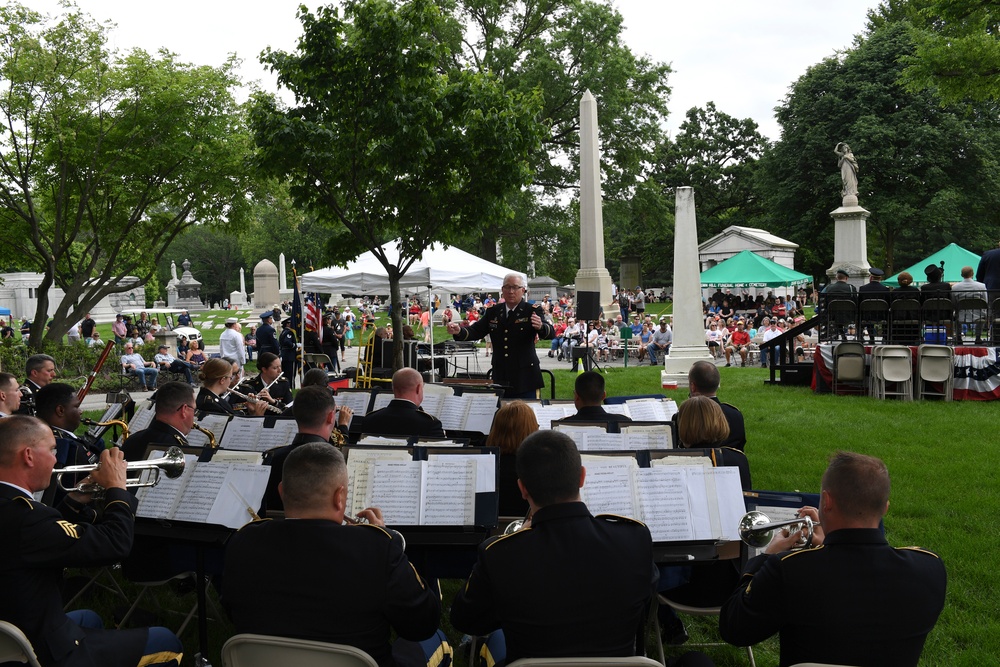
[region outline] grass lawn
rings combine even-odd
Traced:
[[[939,553],[950,575],[945,609],[925,648],[921,665],[977,666],[995,664],[1000,653],[1000,621],[997,614],[1000,586],[995,575],[1000,518],[1000,455],[991,442],[1000,421],[1000,403],[877,401],[869,398],[815,395],[806,387],[772,387],[763,384],[767,371],[754,368],[722,368],[721,399],[739,407],[745,415],[748,440],[746,451],[750,464],[756,489],[817,491],[828,456],[840,448],[877,456],[887,463],[894,485],[889,513],[885,519],[888,541],[895,546],[919,545]],[[606,376],[609,396],[660,392],[658,367],[611,368]],[[706,649],[719,666],[746,665],[745,651],[726,647]],[[754,647],[758,665],[777,665],[777,642],[773,639]],[[558,398],[571,398],[575,375],[567,370],[555,370]],[[218,654],[230,628],[227,621],[213,623],[213,664],[221,664]],[[710,639],[714,618],[687,622],[693,639]],[[804,589],[801,596],[801,614],[822,603]],[[450,600],[462,582],[445,581],[445,618]],[[189,656],[194,654],[195,633],[189,630],[185,637]],[[443,623],[456,647],[461,638]],[[458,665],[466,665],[465,654],[455,656]],[[681,389],[674,398],[681,401],[687,393]]]

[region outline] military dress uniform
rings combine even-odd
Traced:
[[[441,422],[437,417],[425,412],[412,402],[405,399],[393,399],[386,407],[367,414],[364,419],[364,432],[372,434],[435,437],[445,437],[445,433]]]
[[[227,400],[223,399],[204,387],[199,390],[196,401],[196,408],[202,412],[231,415],[235,415],[239,414]]]
[[[620,414],[607,412],[602,406],[584,406],[580,408],[576,414],[565,418],[561,421],[606,422],[629,422],[633,421],[630,417]]]
[[[35,416],[35,396],[41,388],[30,379],[25,381],[24,385],[20,386],[19,390],[21,394],[21,402],[18,410],[14,414]]]
[[[480,340],[489,334],[493,348],[492,377],[494,383],[511,387],[511,394],[516,397],[544,386],[541,372],[535,348],[535,338],[550,339],[554,338],[554,327],[546,321],[541,307],[531,305],[523,299],[507,314],[507,306],[502,303],[489,307],[481,318],[453,336],[456,341]],[[537,314],[543,323],[537,332],[531,325],[531,314]]]
[[[7,484],[0,484],[0,534],[4,535],[4,546],[0,555],[0,619],[13,623],[24,632],[43,665],[74,667],[81,665],[119,666],[139,664],[149,634],[146,628],[107,631],[83,628],[65,614],[60,589],[63,568],[92,566],[112,563],[127,557],[132,544],[136,500],[125,489],[107,489],[105,509],[99,522],[95,511],[68,499],[57,510],[36,502],[19,489]]]
[[[466,585],[457,595],[452,605],[451,622],[458,631],[481,636],[502,628],[506,640],[506,663],[525,657],[635,656],[637,634],[660,576],[653,563],[652,540],[647,526],[635,520],[609,515],[592,516],[583,502],[567,502],[542,507],[533,515],[530,528],[480,544],[478,560]]]
[[[395,665],[389,641],[391,628],[402,639],[419,642],[435,635],[440,617],[440,591],[428,584],[408,562],[400,538],[375,525],[343,525],[322,518],[278,521],[265,520],[248,524],[230,538],[226,548],[222,600],[238,633],[253,633],[345,644],[365,650],[382,667]],[[262,564],[273,564],[262,577]]]
[[[286,405],[292,401],[293,397],[290,385],[284,378],[276,382],[269,388],[268,392],[272,398],[276,401],[275,407],[284,410]],[[252,394],[257,395],[262,391],[265,385],[259,374],[258,376],[243,383],[238,387],[238,391],[246,395]]]
[[[749,560],[737,589],[723,605],[719,621],[722,637],[733,645],[746,646],[780,633],[780,666],[811,662],[877,667],[916,666],[926,638],[944,607],[946,576],[944,565],[936,554],[916,547],[891,548],[879,529],[841,529],[826,535],[822,547],[759,557]]]
[[[267,511],[283,511],[283,502],[278,491],[278,487],[282,479],[282,473],[284,461],[292,451],[303,444],[312,443],[323,443],[330,444],[330,441],[314,434],[297,433],[290,444],[279,447],[276,447],[264,453],[263,458],[263,464],[271,467],[270,473],[262,503],[260,515],[264,516]]]
[[[148,428],[134,433],[123,443],[122,448],[125,459],[130,462],[145,460],[147,448],[151,445],[159,445],[164,447],[175,446],[185,447],[189,446],[186,436],[172,426],[158,420],[154,419]]]

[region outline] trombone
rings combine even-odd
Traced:
[[[741,540],[749,546],[757,548],[766,547],[771,541],[775,532],[780,529],[786,529],[791,532],[798,531],[802,532],[799,542],[800,547],[807,547],[811,545],[815,527],[820,526],[820,522],[815,522],[807,516],[779,522],[771,522],[767,515],[759,511],[751,511],[744,515],[739,524],[738,530]]]
[[[161,458],[143,461],[127,462],[127,471],[140,471],[140,476],[126,479],[126,488],[132,488],[153,487],[159,482],[161,470],[169,479],[175,479],[183,473],[185,466],[184,454],[179,447],[173,446],[167,450],[166,455]],[[69,466],[61,469],[53,470],[56,483],[64,492],[95,493],[102,493],[105,489],[95,482],[81,482],[74,487],[67,487],[62,482],[62,476],[68,474],[89,473],[97,469],[100,463]],[[154,474],[150,477],[144,477],[141,473],[146,470],[151,470]]]

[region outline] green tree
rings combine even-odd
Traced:
[[[690,186],[694,188],[697,207],[699,235],[704,241],[731,225],[746,225],[760,213],[760,200],[754,185],[757,163],[770,143],[761,135],[752,119],[738,119],[718,110],[712,101],[703,108],[693,107],[688,111],[674,140],[664,140],[657,148],[652,179],[670,193],[677,187]]]
[[[538,90],[542,100],[540,118],[545,131],[541,147],[530,156],[536,174],[531,189],[512,202],[516,216],[476,230],[468,245],[482,257],[496,262],[498,243],[506,266],[526,266],[518,262],[552,256],[552,252],[569,253],[566,262],[578,268],[579,247],[566,247],[562,240],[568,231],[566,225],[551,226],[556,216],[578,228],[578,219],[569,220],[568,198],[579,187],[579,100],[588,88],[598,100],[604,198],[608,201],[629,199],[646,172],[650,155],[662,135],[661,125],[667,114],[669,66],[635,55],[623,40],[623,19],[609,0],[442,0],[452,11],[452,23],[446,36],[454,46],[451,53],[455,63],[493,74],[509,90],[525,94]],[[561,216],[552,215],[558,206],[565,210]]]
[[[525,185],[532,175],[527,157],[539,143],[534,98],[505,91],[488,75],[456,67],[441,72],[440,65],[448,61],[448,49],[436,36],[445,29],[441,14],[431,0],[396,3],[385,0],[350,0],[343,5],[343,19],[337,7],[320,8],[315,15],[303,8],[298,12],[304,31],[295,53],[267,50],[261,59],[278,74],[279,84],[293,92],[298,106],[285,110],[270,96],[257,96],[250,121],[258,148],[256,163],[265,173],[289,182],[291,198],[304,210],[339,230],[333,241],[341,250],[340,261],[345,263],[365,250],[372,250],[388,273],[392,303],[400,304],[399,279],[432,241],[450,242],[456,234],[509,216],[505,196]],[[397,337],[395,365],[402,365],[399,307],[392,309]],[[387,257],[381,246],[394,239],[400,240],[400,258]]]
[[[1000,2],[980,0],[974,2],[950,0],[887,0],[869,14],[874,26],[890,21],[907,20],[911,25],[911,36],[914,42],[913,52],[902,57],[903,68],[901,80],[912,92],[932,88],[945,103],[1000,101]]]
[[[202,285],[200,293],[201,300],[207,304],[213,302],[221,303],[224,299],[228,299],[231,292],[239,289],[239,269],[243,266],[244,260],[238,237],[221,229],[205,225],[196,225],[175,239],[171,244],[160,261],[158,274],[166,285],[170,278],[170,267],[171,261],[176,263],[178,274],[181,273],[183,260],[190,260],[192,274]]]
[[[900,57],[914,53],[906,22],[892,21],[874,27],[848,52],[815,65],[797,80],[777,112],[783,138],[761,159],[760,182],[772,231],[801,244],[803,269],[819,277],[832,263],[834,223],[828,214],[841,204],[841,183],[833,149],[840,140],[850,144],[859,162],[859,204],[873,212],[868,222],[870,260],[893,271],[957,239],[971,249],[985,248],[998,222],[1000,174],[996,158],[1000,144],[997,110],[985,106],[969,114],[966,108],[944,107],[931,91],[908,92],[900,83]]]
[[[195,220],[236,222],[243,215],[247,186],[243,162],[248,144],[231,91],[236,82],[232,61],[218,68],[185,66],[163,51],[156,57],[138,49],[121,56],[106,47],[105,29],[72,7],[55,21],[15,3],[0,7],[0,199],[0,225],[4,227],[5,252],[20,256],[44,274],[30,341],[42,345],[50,287],[55,284],[66,292],[46,339],[55,339],[106,295],[127,290],[116,278],[131,274],[146,282],[168,244]]]

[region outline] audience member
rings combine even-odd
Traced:
[[[956,319],[955,342],[957,346],[963,344],[963,328],[973,327],[975,335],[975,345],[981,345],[983,326],[987,316],[987,311],[983,308],[965,308],[956,310]],[[973,270],[971,266],[964,266],[961,271],[963,280],[952,285],[952,296],[957,309],[963,299],[981,298],[987,303],[988,293],[985,284],[973,279]]]
[[[141,355],[134,351],[134,344],[130,342],[125,342],[124,353],[120,359],[123,373],[130,375],[135,375],[139,380],[142,386],[142,391],[149,391],[156,388],[158,374],[158,370],[155,363],[151,361],[146,361]]]
[[[817,547],[787,552],[801,538],[798,532],[776,534],[765,553],[748,561],[738,587],[722,608],[718,623],[724,640],[741,647],[762,641],[778,633],[780,642],[780,664],[818,663],[852,665],[917,665],[928,633],[934,626],[945,604],[946,575],[943,563],[936,554],[918,547],[894,548],[887,543],[879,524],[889,507],[890,479],[884,463],[877,458],[842,451],[833,456],[821,482],[820,506],[800,508],[799,514],[820,522],[811,543]],[[805,590],[811,602],[809,613],[792,612]]]
[[[652,339],[646,349],[652,366],[659,363],[657,359],[657,352],[663,351],[664,356],[668,356],[672,342],[672,332],[669,327],[665,317],[660,319],[659,326],[652,334]]]
[[[186,361],[179,360],[169,353],[169,347],[166,345],[160,345],[157,350],[157,354],[154,355],[154,361],[161,372],[170,372],[183,374],[188,384],[193,384],[193,378],[190,370],[197,367],[190,364]]]
[[[736,329],[730,336],[725,348],[726,367],[730,367],[733,353],[740,355],[742,368],[746,366],[751,338],[745,329],[745,325],[743,320],[736,321]]]

